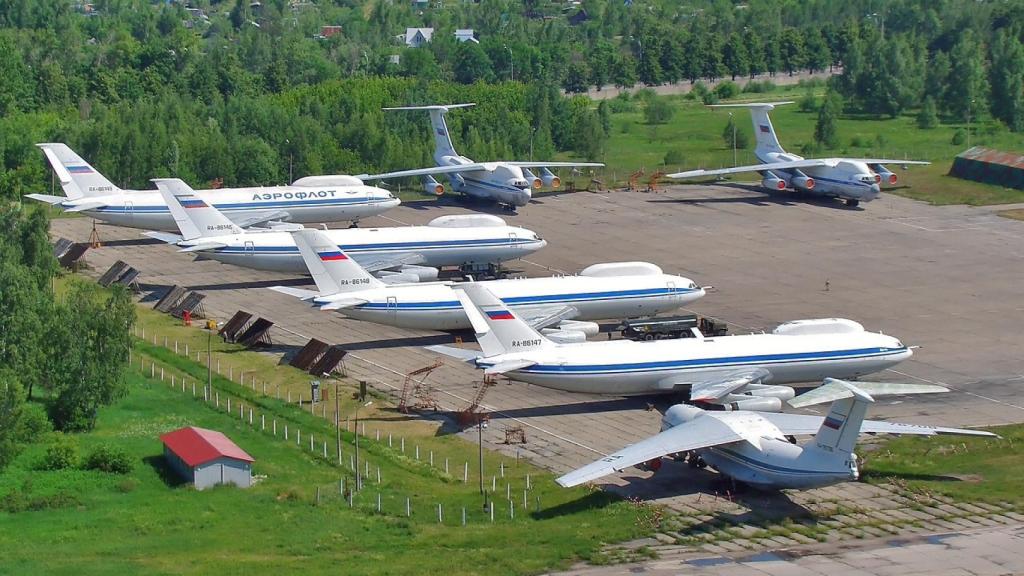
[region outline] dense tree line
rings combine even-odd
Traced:
[[[48,220],[43,209],[34,209],[26,212],[15,205],[0,206],[0,376],[0,469],[16,454],[19,445],[35,439],[41,429],[50,426],[40,408],[44,405],[52,425],[62,430],[84,430],[93,428],[99,407],[113,402],[125,392],[124,377],[130,346],[130,328],[134,318],[134,305],[128,292],[121,287],[110,292],[83,281],[70,281],[66,293],[55,294],[53,287],[58,270],[48,239]],[[40,402],[27,403],[32,398]]]

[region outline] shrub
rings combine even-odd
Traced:
[[[21,443],[29,443],[38,441],[44,435],[52,430],[52,425],[48,418],[45,410],[40,404],[28,402],[24,405],[21,417],[18,422],[15,437],[15,441]]]
[[[624,113],[633,112],[636,110],[636,106],[634,102],[631,98],[629,92],[624,92],[613,98],[607,101],[611,112],[616,113]]]
[[[754,93],[765,93],[773,91],[776,89],[776,85],[769,80],[760,81],[752,80],[744,84],[743,92]]]
[[[966,139],[966,133],[963,129],[958,129],[954,134],[950,142],[954,145],[961,145],[965,143]]]
[[[664,124],[670,121],[675,112],[675,106],[666,98],[653,98],[647,104],[644,110],[645,121],[649,124]]]
[[[809,88],[801,98],[799,101],[798,105],[801,112],[816,112],[819,108],[819,104],[817,99],[813,90]]]
[[[61,470],[75,467],[78,459],[78,454],[77,443],[73,437],[62,434],[56,434],[53,441],[48,447],[39,468],[45,470]]]
[[[680,148],[671,148],[666,153],[662,162],[667,166],[683,165],[685,162],[685,158],[684,151]]]
[[[738,85],[731,81],[726,80],[721,82],[715,87],[714,91],[717,96],[722,99],[728,99],[733,98],[739,95],[740,89]]]
[[[850,146],[856,148],[865,148],[869,146],[869,143],[859,136],[854,136],[850,142]]]
[[[134,464],[130,455],[125,451],[118,447],[106,444],[102,444],[98,446],[86,457],[84,467],[90,470],[97,470],[110,473],[121,474],[126,474],[132,471]]]

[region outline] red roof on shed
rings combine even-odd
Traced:
[[[196,427],[186,427],[165,434],[160,437],[161,441],[190,467],[194,467],[221,457],[233,458],[250,462],[254,462],[253,458],[220,432]]]

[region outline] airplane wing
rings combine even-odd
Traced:
[[[637,464],[670,454],[736,442],[744,439],[729,423],[706,415],[671,428],[623,449],[556,479],[557,483],[564,487],[570,487],[594,480]]]
[[[741,173],[767,171],[776,169],[781,170],[817,167],[833,167],[838,163],[838,159],[806,159],[802,160],[759,164],[713,170],[694,170],[670,174],[666,177],[676,179],[697,178],[711,176]]]
[[[731,373],[717,379],[694,383],[691,385],[690,400],[696,402],[703,402],[716,403],[730,394],[740,390],[752,384],[761,382],[770,376],[768,370],[761,368],[751,370],[742,370]]]
[[[574,306],[549,306],[547,307],[532,307],[526,310],[517,311],[521,318],[534,329],[537,330],[551,326],[565,320],[574,318],[580,313]]]
[[[868,164],[894,164],[917,165],[929,165],[932,163],[928,161],[898,160],[900,159],[882,159],[860,158],[842,158],[845,160],[850,160],[862,162]]]
[[[391,172],[371,175],[363,174],[355,177],[361,180],[371,181],[405,177],[464,172],[485,171],[492,171],[502,164],[524,168],[539,167],[599,167],[605,165],[601,163],[579,162],[476,162],[456,165],[440,166]]]
[[[273,286],[268,288],[273,291],[295,297],[304,300],[311,300],[321,294],[316,291],[297,288],[284,286]]]
[[[67,197],[50,195],[44,194],[26,194],[25,196],[31,199],[49,204],[54,205],[60,204],[68,199]]]
[[[433,345],[425,347],[425,349],[464,361],[469,362],[473,361],[482,356],[482,353],[478,350],[467,349],[444,345]]]
[[[422,255],[413,253],[406,253],[388,258],[383,258],[373,255],[368,256],[364,255],[353,255],[352,258],[367,271],[371,273],[394,268],[398,268],[404,265],[423,264],[426,260]]]
[[[237,225],[242,228],[246,228],[276,220],[286,220],[291,217],[289,212],[282,210],[276,210],[253,213],[246,213],[245,217],[231,220]]]
[[[922,394],[949,392],[948,388],[936,385],[924,384],[891,383],[883,382],[858,381],[849,383],[858,389],[872,396]],[[853,393],[845,386],[841,380],[826,378],[821,386],[791,399],[787,403],[794,408],[798,408],[835,401],[844,398],[852,397]]]
[[[870,420],[863,420],[860,432],[864,434],[922,435],[927,436],[947,434],[952,435],[963,435],[995,437],[996,435],[985,431],[910,424]],[[774,425],[785,435],[812,435],[818,432],[825,418],[819,416],[787,413],[764,413],[758,412],[760,416]]]

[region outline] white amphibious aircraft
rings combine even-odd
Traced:
[[[495,201],[512,209],[526,205],[532,197],[531,190],[547,186],[559,188],[561,180],[550,171],[549,167],[599,167],[605,164],[586,162],[526,162],[516,161],[476,162],[457,153],[453,146],[444,116],[451,109],[468,107],[476,104],[461,104],[386,108],[383,110],[427,110],[430,114],[435,144],[435,167],[400,171],[371,175],[358,175],[360,179],[367,181],[415,176],[424,176],[423,188],[427,194],[442,195],[445,187],[432,176],[446,173],[453,189],[462,194]],[[533,173],[530,168],[539,169],[539,176]]]
[[[197,191],[197,196],[205,202],[219,209],[237,225],[245,227],[275,220],[308,223],[351,221],[380,214],[400,203],[389,191],[365,184],[356,177],[342,175],[301,177],[289,186],[230,188]],[[163,198],[157,190],[125,190],[116,186],[62,142],[39,144],[60,182],[66,196],[28,194],[30,198],[58,206],[68,212],[83,213],[95,219],[115,225],[153,230],[175,230],[175,223]]]
[[[525,256],[545,246],[546,242],[528,229],[508,226],[502,219],[489,215],[450,215],[436,218],[427,225],[385,228],[355,228],[325,231],[336,246],[345,250],[366,268],[383,276],[400,274],[395,281],[433,280],[437,278],[439,266],[464,266],[473,269]],[[193,192],[184,182],[178,179],[155,179],[156,183],[179,228],[180,235],[155,231],[145,232],[147,236],[180,246],[183,252],[194,252],[206,258],[250,268],[289,273],[309,273],[288,229],[295,229],[296,225],[288,224],[265,230],[243,230]]]
[[[688,278],[664,274],[658,266],[644,262],[592,264],[577,276],[501,280],[481,282],[525,319],[535,329],[556,341],[582,341],[598,332],[598,325],[590,320],[647,316],[675,309],[704,296],[704,290]],[[346,254],[324,231],[305,229],[291,233],[317,286],[318,291],[279,286],[270,289],[302,298],[324,310],[337,310],[349,317],[397,327],[428,330],[453,330],[471,328],[470,323],[450,283],[433,283],[388,285],[375,278]]]
[[[761,489],[809,489],[858,479],[859,473],[855,445],[860,434],[934,435],[947,434],[997,437],[991,432],[864,420],[867,407],[879,394],[917,394],[949,391],[941,386],[852,382],[831,379],[810,394],[816,395],[799,406],[828,401],[833,402],[827,416],[741,411],[707,411],[685,404],[672,406],[662,417],[662,432],[558,478],[556,482],[565,487],[576,486],[641,463],[648,463],[650,468],[656,468],[665,455],[683,454],[696,466],[710,465],[726,476]],[[813,435],[813,439],[802,446],[792,443],[793,436]]]
[[[790,188],[803,192],[842,199],[849,206],[857,206],[861,201],[868,202],[878,197],[880,193],[880,183],[895,185],[898,177],[882,164],[889,163],[908,165],[925,165],[931,162],[887,159],[836,158],[807,159],[785,151],[780,145],[768,114],[775,106],[793,103],[787,102],[712,105],[721,108],[737,107],[750,109],[756,142],[755,155],[761,164],[714,170],[694,170],[671,174],[667,177],[682,179],[750,172],[758,172],[762,175],[761,185],[765,188],[781,191]]]
[[[910,357],[913,352],[894,337],[864,331],[861,325],[850,320],[834,319],[791,322],[780,326],[772,333],[706,338],[694,329],[695,338],[641,342],[622,340],[561,344],[552,342],[520,319],[483,285],[470,283],[458,286],[456,293],[475,329],[482,352],[436,345],[427,348],[469,361],[489,374],[503,373],[516,380],[565,391],[623,395],[664,393],[689,390],[703,402],[738,409],[780,409],[782,399],[793,398],[794,389],[779,384],[820,381],[827,377],[854,378],[888,368]]]

